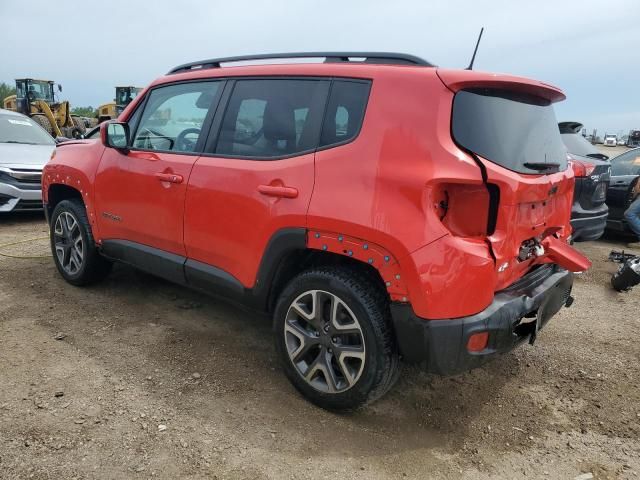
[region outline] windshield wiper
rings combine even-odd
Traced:
[[[7,141],[0,142],[1,143],[21,144],[34,145],[36,145],[36,143],[32,142],[24,142],[12,140],[9,140]]]
[[[550,163],[542,162],[525,162],[523,165],[527,168],[538,171],[542,171],[555,169],[559,169],[561,163],[557,163],[549,162]]]

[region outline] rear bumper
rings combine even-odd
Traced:
[[[555,265],[546,265],[529,274],[510,287],[496,294],[490,306],[480,313],[466,317],[446,320],[425,320],[416,316],[411,306],[406,304],[392,304],[391,311],[396,335],[401,353],[406,362],[421,364],[426,371],[443,375],[453,375],[470,370],[503,353],[510,351],[542,327],[564,306],[570,305],[570,295],[573,282],[573,274]],[[487,347],[479,352],[468,352],[467,345],[470,336],[482,332],[489,332]]]
[[[608,207],[604,204],[594,210],[585,210],[578,204],[573,204],[571,219],[572,233],[572,239],[575,241],[587,241],[596,240],[602,236],[607,225]]]

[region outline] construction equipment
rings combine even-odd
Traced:
[[[131,86],[116,86],[116,95],[114,101],[99,106],[97,112],[98,123],[101,123],[107,120],[116,119],[118,116],[124,109],[138,94],[142,89],[142,88]]]
[[[4,99],[3,108],[19,112],[32,118],[54,137],[81,138],[86,129],[84,118],[77,116],[72,116],[69,101],[56,101],[54,90],[55,82],[48,80],[40,80],[28,78],[16,79],[16,94]],[[62,92],[62,86],[57,84],[58,91]]]
[[[626,146],[633,148],[640,147],[640,130],[631,130],[629,133],[626,144]]]

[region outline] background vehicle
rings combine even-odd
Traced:
[[[605,230],[608,213],[608,208],[605,202],[610,176],[610,165],[606,160],[607,156],[599,153],[581,134],[582,124],[575,122],[559,122],[559,128],[562,139],[570,155],[570,160],[575,176],[575,186],[571,218],[571,223],[573,230],[573,241],[586,241],[595,240],[601,237]]]
[[[78,138],[84,133],[86,128],[84,119],[80,117],[71,115],[71,108],[68,101],[55,101],[54,82],[49,80],[39,80],[28,78],[16,79],[16,94],[4,99],[4,108],[15,111],[31,117],[37,122],[53,137],[60,137]],[[58,84],[58,91],[62,92],[62,87]]]
[[[52,156],[55,151],[55,143],[51,136],[34,121],[25,115],[4,109],[0,109],[0,212],[32,210],[42,209],[41,179],[42,169],[45,164]]]
[[[591,144],[589,140],[581,135],[580,132],[583,125],[578,122],[568,121],[566,122],[559,122],[558,125],[561,135],[562,140],[566,147],[567,151],[575,155],[601,160],[608,160],[610,157],[602,153],[595,147]]]
[[[631,233],[624,218],[624,213],[627,209],[633,200],[632,191],[640,175],[640,148],[636,148],[611,159],[611,178],[606,201],[609,207],[609,214],[607,222],[607,228],[614,231]]]
[[[616,135],[606,134],[603,143],[604,146],[617,146],[617,137]]]
[[[142,90],[142,88],[131,86],[121,86],[119,87],[115,87],[116,93],[114,101],[98,106],[97,113],[98,123],[108,120],[115,119],[124,109]]]
[[[354,52],[322,53],[317,52],[206,60],[177,67],[155,82],[123,112],[121,121],[101,124],[101,142],[85,140],[60,144],[55,160],[46,166],[43,189],[56,268],[69,283],[82,286],[105,277],[114,259],[208,293],[212,292],[273,315],[276,344],[286,375],[300,392],[321,407],[339,410],[355,408],[384,394],[397,378],[399,357],[445,376],[469,370],[535,337],[538,331],[564,306],[571,306],[572,271],[584,271],[591,263],[569,245],[573,177],[551,105],[565,98],[560,89],[530,79],[465,70],[437,69],[427,62],[411,55]],[[233,61],[279,59],[324,57],[326,62],[222,67]]]
[[[631,130],[628,136],[626,145],[629,147],[633,148],[640,147],[640,130]]]

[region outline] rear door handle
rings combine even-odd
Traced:
[[[261,194],[269,196],[287,198],[294,198],[298,197],[298,191],[296,188],[284,186],[259,185],[258,190]]]
[[[183,177],[184,176],[170,173],[160,173],[160,172],[155,174],[156,177],[159,181],[172,183],[179,184],[183,182]]]

